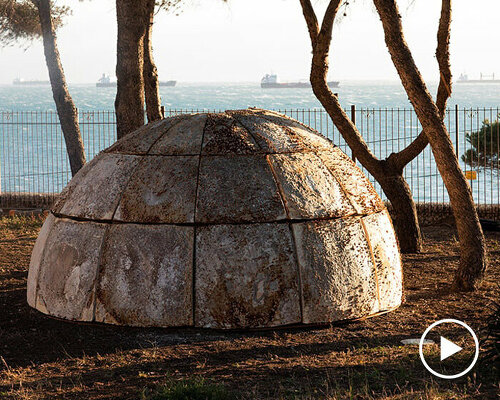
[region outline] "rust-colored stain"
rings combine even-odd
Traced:
[[[248,132],[233,118],[226,114],[209,114],[205,128],[202,154],[212,155],[229,154],[250,154],[259,152],[258,146]]]
[[[28,304],[46,314],[71,320],[101,322],[120,325],[173,327],[182,326],[229,329],[274,327],[293,324],[312,324],[366,317],[397,308],[401,302],[402,292],[401,260],[393,227],[383,203],[364,174],[344,153],[316,131],[290,118],[268,110],[248,109],[215,114],[205,113],[172,117],[142,127],[99,154],[76,175],[62,192],[43,228],[33,251],[28,280]]]
[[[200,166],[196,215],[197,222],[204,223],[257,222],[262,222],[286,219],[286,214],[277,187],[270,168],[264,156],[251,155],[241,155],[239,156],[219,156],[203,157]]]

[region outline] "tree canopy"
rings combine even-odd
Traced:
[[[22,41],[30,41],[34,39],[40,38],[42,34],[36,0],[0,0],[0,42],[4,45],[12,45],[17,42]],[[56,29],[63,25],[64,17],[71,13],[70,7],[64,6],[57,6],[51,1],[51,13],[53,20],[53,24]]]

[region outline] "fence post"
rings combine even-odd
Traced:
[[[353,103],[353,105],[351,105],[351,120],[354,125],[356,125],[356,107]],[[353,163],[354,162],[356,162],[356,158],[351,148],[352,156]]]
[[[165,108],[162,104],[161,109],[161,116],[163,120],[165,117]]]
[[[457,159],[459,156],[459,111],[458,104],[455,104],[455,115],[456,133],[456,153]]]

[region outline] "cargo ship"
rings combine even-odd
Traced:
[[[12,81],[13,85],[49,85],[50,83],[49,81],[35,80],[25,80],[21,78],[17,78]]]
[[[174,80],[170,80],[168,81],[159,81],[159,86],[174,87],[176,85],[176,81]]]
[[[480,73],[480,79],[469,79],[467,74],[461,74],[458,80],[457,79],[457,83],[473,83],[471,84],[478,83],[494,83],[498,84],[500,83],[500,79],[495,79],[495,74],[486,74]]]
[[[100,79],[97,81],[96,86],[97,87],[116,87],[117,83],[116,81],[111,81],[111,77],[103,73]]]
[[[276,74],[266,74],[261,80],[261,88],[311,88],[310,82],[301,81],[299,82],[278,82],[278,78]],[[339,81],[329,81],[327,86],[334,88],[339,87]]]
[[[112,81],[110,77],[103,73],[101,77],[96,84],[96,87],[116,87],[117,83],[116,81]],[[159,86],[173,87],[177,84],[175,80],[170,80],[168,81],[161,81],[159,82]]]

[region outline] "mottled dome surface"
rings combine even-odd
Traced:
[[[146,125],[122,139],[98,155],[77,174],[63,191],[43,226],[33,250],[28,279],[28,303],[45,314],[67,319],[137,326],[187,326],[221,328],[253,328],[300,324],[318,324],[363,317],[390,310],[400,305],[402,294],[401,261],[393,228],[387,210],[367,178],[343,152],[318,133],[294,120],[270,111],[251,109],[217,114],[197,114],[177,116]]]

